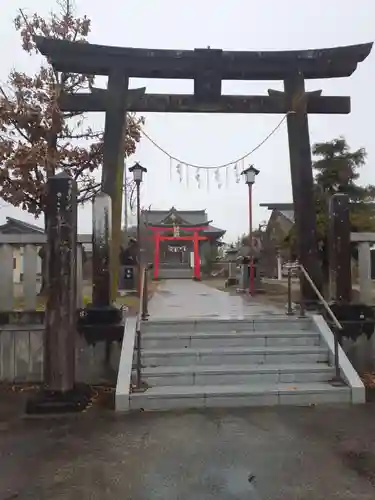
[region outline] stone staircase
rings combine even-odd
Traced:
[[[350,386],[335,387],[329,383],[334,374],[332,355],[324,338],[312,319],[299,319],[271,316],[252,320],[216,320],[212,319],[165,321],[150,321],[142,324],[142,379],[147,388],[142,392],[132,392],[129,396],[129,409],[160,410],[217,407],[234,407],[284,405],[309,405],[323,403],[349,403],[352,399]]]
[[[192,279],[193,275],[193,269],[187,266],[178,266],[174,267],[170,266],[160,266],[159,271],[159,279]]]

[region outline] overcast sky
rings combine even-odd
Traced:
[[[135,47],[181,49],[205,48],[209,46],[226,50],[275,50],[321,48],[369,42],[375,40],[375,1],[331,0],[300,1],[296,0],[233,0],[229,2],[214,0],[168,0],[108,1],[77,0],[78,14],[86,14],[91,18],[93,29],[89,40],[94,43]],[[232,161],[246,153],[263,140],[283,117],[275,115],[207,115],[147,114],[145,130],[161,146],[187,163],[206,165],[216,165]],[[208,191],[204,184],[198,189],[191,170],[188,181],[180,183],[174,166],[171,181],[169,159],[144,138],[130,162],[139,161],[149,170],[142,191],[142,204],[157,209],[167,209],[174,205],[179,209],[207,209],[209,217],[215,225],[227,230],[227,238],[229,242],[248,228],[247,190],[243,183],[237,184],[233,172],[229,174],[229,185],[222,171],[222,189],[217,188],[213,174]],[[347,116],[326,116],[310,117],[311,142],[330,140],[343,134],[353,148],[365,147],[368,153],[368,162],[362,173],[361,183],[375,183],[374,167],[375,157],[375,134],[374,130],[375,100],[373,89],[375,80],[375,53],[374,51],[351,78],[308,82],[307,88],[311,90],[322,88],[325,95],[350,95],[352,99],[352,113]],[[286,128],[285,122],[277,133],[246,162],[253,163],[260,171],[254,190],[254,225],[268,218],[269,213],[257,206],[263,202],[291,202],[291,186]],[[23,55],[12,21],[19,8],[44,14],[54,8],[55,0],[1,0],[0,37],[2,52],[0,79],[4,83],[12,67],[31,71],[39,65],[40,59]],[[146,86],[148,92],[192,93],[193,81],[132,80],[131,87]],[[281,82],[264,82],[224,82],[223,92],[230,94],[265,94],[269,87],[282,89]],[[0,221],[11,215],[33,223],[32,216],[0,203]],[[80,211],[80,232],[90,232],[91,206]],[[96,126],[103,124],[104,115],[90,116]]]

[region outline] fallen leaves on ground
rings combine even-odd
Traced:
[[[366,388],[375,389],[375,372],[371,372],[373,373],[366,373],[361,376],[361,378]]]

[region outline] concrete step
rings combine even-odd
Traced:
[[[349,387],[334,387],[327,383],[308,383],[284,384],[229,385],[204,385],[151,387],[142,393],[132,393],[129,398],[130,402],[130,409],[136,410],[141,409],[148,411],[156,410],[191,409],[237,407],[266,406],[286,405],[307,406],[324,403],[351,403],[351,391]],[[124,401],[124,409],[128,401]],[[119,402],[119,410],[121,410],[121,402]]]
[[[296,364],[274,365],[270,364],[250,365],[218,365],[168,366],[150,367],[142,369],[142,380],[150,387],[158,386],[201,385],[226,385],[268,383],[325,382],[333,378],[334,372],[333,368],[322,363],[309,363],[304,364]]]
[[[183,332],[166,333],[152,332],[142,333],[142,348],[149,349],[199,348],[220,347],[236,347],[241,346],[254,347],[277,346],[316,346],[320,345],[320,335],[306,330],[296,331],[273,331],[262,332],[249,330],[251,331],[231,332],[195,332],[191,334]]]
[[[165,268],[159,268],[159,278],[162,279],[192,279],[193,275],[193,270],[190,268],[180,267],[182,268],[163,267]]]
[[[266,318],[261,317],[253,319],[202,319],[202,318],[183,320],[150,320],[142,323],[142,332],[158,332],[163,333],[188,332],[192,333],[197,332],[231,332],[254,331],[264,332],[269,331],[297,331],[306,330],[315,331],[314,324],[311,318],[300,319],[298,318],[290,318],[284,315],[270,315]]]
[[[191,266],[187,263],[180,263],[164,261],[159,263],[159,269],[166,269],[164,268],[171,269],[191,269]]]
[[[328,348],[317,346],[292,346],[282,347],[235,347],[203,348],[197,349],[193,348],[171,349],[142,349],[141,355],[142,367],[163,366],[215,365],[231,365],[258,364],[269,363],[273,364],[296,363],[320,363],[328,362],[329,357]]]

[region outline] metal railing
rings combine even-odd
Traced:
[[[138,311],[136,325],[136,385],[137,389],[141,389],[142,379],[141,375],[142,363],[141,354],[142,350],[141,333],[141,329],[142,321],[146,321],[149,315],[148,310],[148,266],[144,266],[141,270],[140,277],[139,309]]]
[[[305,306],[303,296],[303,283],[305,278],[314,291],[317,297],[331,319],[334,325],[333,331],[334,337],[334,355],[335,375],[333,382],[341,383],[342,381],[339,362],[339,348],[340,344],[339,339],[339,332],[343,331],[343,326],[339,321],[327,302],[302,264],[296,264],[288,268],[288,294],[287,315],[293,315],[292,292],[292,272],[294,269],[298,269],[299,282],[300,286],[300,296],[299,309],[301,318],[305,317]]]

